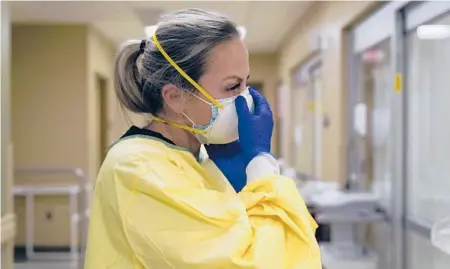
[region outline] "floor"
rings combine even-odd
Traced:
[[[33,262],[19,262],[14,264],[14,269],[81,269],[83,265],[78,265],[75,263],[67,262],[55,261],[51,262],[45,261],[37,261]]]
[[[45,252],[38,252],[40,255],[33,260],[28,260],[24,248],[16,248],[14,255],[15,264],[14,265],[14,269],[83,269],[84,260],[82,256],[80,259],[71,260],[68,252],[63,251],[59,251],[53,252],[53,254]]]

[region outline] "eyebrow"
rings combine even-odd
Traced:
[[[223,79],[223,80],[232,79],[237,79],[242,81],[244,79],[239,76],[235,75],[230,75],[232,76],[228,76]],[[250,77],[250,73],[247,77],[247,81]]]

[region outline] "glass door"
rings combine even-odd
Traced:
[[[358,120],[360,124],[354,138],[355,147],[358,158],[358,168],[356,176],[357,189],[374,193],[378,198],[380,206],[387,212],[391,212],[391,174],[390,157],[392,148],[390,144],[390,119],[392,84],[391,37],[362,51],[357,57],[357,66],[359,70],[357,81],[356,95]],[[392,233],[389,223],[381,223],[369,226],[365,239],[366,243],[374,248],[379,256],[380,268],[389,268],[391,253],[389,244]]]
[[[434,246],[430,239],[430,230],[435,222],[450,217],[450,123],[447,118],[450,113],[450,107],[448,102],[450,95],[450,2],[427,2],[411,7],[405,11],[404,29],[405,60],[407,82],[406,95],[406,154],[406,206],[406,261],[408,269],[445,269],[450,267],[450,254],[446,254]]]
[[[389,38],[363,51],[357,55],[357,68],[359,71],[356,78],[356,88],[355,125],[353,139],[354,146],[357,156],[356,185],[356,189],[372,191],[380,197],[380,202],[384,207],[389,208],[390,204],[389,198],[391,186],[390,179],[390,159],[389,144],[390,122],[390,114],[392,86],[391,39]]]
[[[394,142],[395,133],[393,112],[395,107],[394,88],[394,62],[395,15],[400,3],[392,1],[388,2],[355,26],[350,35],[351,42],[349,65],[349,73],[350,89],[348,95],[348,120],[349,124],[348,133],[348,187],[350,191],[371,193],[375,195],[379,206],[389,217],[384,221],[362,226],[363,230],[360,234],[362,243],[377,254],[377,268],[390,269],[403,269],[395,266],[396,252],[397,247],[395,233],[394,202],[392,198],[395,168],[393,164],[393,159],[396,148]]]

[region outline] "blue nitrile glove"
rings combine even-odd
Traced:
[[[247,163],[245,159],[239,144],[238,141],[227,144],[223,144],[205,145],[207,151],[210,159],[214,162],[228,180],[236,192],[240,192],[246,184],[247,180],[246,175],[246,169]]]
[[[256,90],[250,87],[250,93],[253,99],[255,107],[254,113],[252,114],[248,107],[245,98],[241,96],[237,97],[236,101],[236,107],[238,118],[239,143],[243,154],[247,164],[255,157],[262,153],[266,153],[270,154],[273,129],[274,124],[272,112],[269,104],[263,95],[262,95]]]
[[[246,167],[251,160],[260,153],[270,153],[270,142],[273,130],[273,122],[272,113],[269,105],[265,98],[256,90],[250,88],[250,92],[254,100],[255,106],[255,114],[253,115],[249,110],[244,97],[238,97],[236,101],[236,108],[239,119],[239,142],[236,141],[228,144],[220,145],[204,145],[210,158],[222,172],[236,191],[240,192],[247,182]],[[250,139],[251,143],[243,144]],[[244,152],[243,148],[247,149]]]

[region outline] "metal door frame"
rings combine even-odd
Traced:
[[[321,80],[322,67],[322,63],[319,57],[313,65],[309,66],[308,73],[308,86],[311,93],[313,97],[313,104],[314,102],[313,111],[314,114],[313,123],[314,126],[312,131],[313,149],[311,153],[311,162],[314,179],[315,178],[321,179],[322,175],[322,152],[323,120],[322,107],[321,102],[323,95],[323,87],[321,86],[319,97],[315,87],[315,81],[318,76]],[[318,102],[320,102],[320,111],[318,111]],[[322,115],[318,115],[319,112]]]
[[[317,177],[320,177],[322,173],[317,174],[318,169],[322,167],[322,165],[317,165],[316,160],[317,162],[318,155],[321,156],[322,154],[317,152],[317,144],[318,142],[316,126],[318,124],[316,121],[317,95],[314,88],[313,83],[313,77],[317,72],[321,73],[322,63],[322,58],[320,54],[316,54],[309,60],[301,66],[302,72],[305,74],[304,79],[307,85],[308,95],[308,102],[312,102],[313,106],[313,117],[312,121],[313,125],[310,131],[312,135],[312,148],[310,154],[311,176],[315,179],[321,179]],[[321,92],[322,97],[324,92]],[[311,113],[310,111],[306,113]],[[321,162],[322,160],[318,161]]]
[[[407,36],[418,26],[437,19],[450,13],[450,2],[424,1],[426,2],[412,2],[400,10],[397,14],[397,25],[398,33],[397,37],[398,41],[397,49],[399,53],[399,68],[402,72],[404,77],[402,100],[403,107],[402,112],[402,130],[403,134],[402,141],[402,167],[403,171],[402,173],[403,185],[405,192],[403,195],[403,202],[402,215],[404,219],[404,236],[403,241],[404,247],[402,259],[404,268],[406,268],[409,255],[406,234],[408,231],[420,236],[430,242],[431,228],[421,222],[409,217],[408,210],[408,196],[406,192],[408,185],[408,138],[407,134],[408,128],[408,100],[409,98],[407,88],[408,90],[407,79],[408,71],[407,69],[408,63]]]

